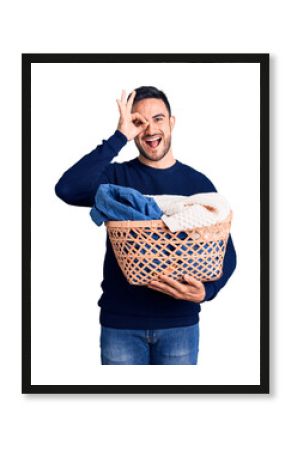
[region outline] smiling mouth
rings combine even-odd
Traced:
[[[162,139],[163,138],[154,138],[156,139],[145,140],[147,146],[153,149],[156,149],[159,145]]]

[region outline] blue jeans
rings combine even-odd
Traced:
[[[141,330],[119,329],[101,326],[101,335],[100,339],[101,353],[101,361],[102,365],[196,365],[199,346],[199,323],[189,326],[163,329],[147,330]]]

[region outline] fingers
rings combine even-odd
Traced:
[[[125,90],[122,90],[121,99],[120,101],[120,99],[116,99],[116,100],[120,114],[123,114],[124,112],[124,108],[126,108],[126,94]]]
[[[121,100],[122,104],[126,104],[126,93],[124,89],[122,89]]]
[[[186,294],[187,289],[185,285],[171,278],[171,277],[160,274],[158,278],[160,281],[152,282],[153,285],[160,288],[165,290],[169,293],[174,296],[181,296]]]
[[[191,301],[198,303],[203,300],[204,296],[204,291],[188,285],[187,286],[170,278],[169,276],[159,275],[159,279],[161,279],[165,282],[156,281],[152,281],[146,286],[157,291],[168,295],[176,299]]]
[[[175,289],[164,283],[156,281],[152,281],[148,286],[150,288],[152,288],[158,291],[169,295],[175,298],[177,298],[180,294],[180,292],[177,292]]]
[[[205,298],[206,292],[204,283],[194,278],[193,276],[185,275],[184,278],[192,292],[193,298],[193,299],[197,301],[201,301]]]
[[[147,121],[146,120],[140,113],[136,112],[137,113],[132,113],[131,115],[132,121],[137,120],[137,119],[140,120],[141,123],[146,124],[147,124]]]
[[[128,102],[127,103],[126,96],[126,91],[123,89],[122,88],[121,101],[120,99],[116,99],[117,104],[119,109],[120,114],[129,113],[131,112],[133,103],[136,93],[135,89],[130,95]]]
[[[119,112],[121,115],[122,109],[121,111],[120,100],[116,99],[117,104],[118,106]]]
[[[183,293],[186,291],[186,285],[183,284],[179,282],[168,276],[160,274],[159,277],[160,280],[163,281],[174,288]],[[203,287],[203,283],[192,276],[186,275],[184,275],[184,280],[189,284],[194,287],[199,289]]]
[[[123,89],[122,88],[121,100],[117,100],[118,103],[121,103],[121,106],[126,106],[129,111],[131,111],[132,106],[136,92],[135,90],[131,93],[129,98],[127,102],[126,97],[126,91]]]
[[[182,284],[179,282],[171,278],[171,277],[160,274],[159,277],[161,281],[163,281],[174,288],[181,293],[185,293],[186,292],[186,288],[184,284]]]
[[[203,285],[203,283],[192,276],[186,275],[184,275],[184,280],[189,284],[197,288],[201,288]]]
[[[127,111],[130,112],[131,112],[133,103],[136,93],[135,89],[131,94],[127,103]]]

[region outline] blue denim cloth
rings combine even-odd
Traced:
[[[94,205],[90,212],[90,215],[93,221],[99,226],[105,221],[112,220],[153,220],[160,219],[163,213],[153,198],[143,196],[140,192],[132,188],[111,184],[100,184],[100,185],[95,195],[95,200]]]
[[[197,365],[199,346],[199,321],[195,324],[190,326],[150,330],[144,330],[118,329],[101,326],[100,346],[101,348],[101,361],[102,365]]]

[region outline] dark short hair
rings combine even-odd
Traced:
[[[133,105],[137,103],[139,101],[148,98],[155,98],[160,99],[164,102],[169,113],[169,116],[171,116],[171,108],[168,100],[165,94],[160,90],[153,86],[142,86],[135,89],[136,93],[133,103]],[[131,94],[132,93],[130,93],[127,99],[128,102],[128,100]]]

